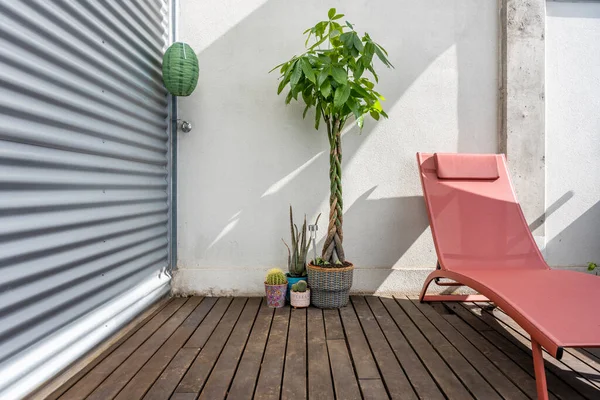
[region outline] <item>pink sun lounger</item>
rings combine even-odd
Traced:
[[[559,360],[565,347],[600,347],[600,277],[578,272],[550,269],[541,254],[529,229],[512,187],[504,155],[454,154],[428,154],[418,153],[417,157],[426,206],[438,259],[438,268],[426,278],[420,297],[421,302],[440,301],[492,301],[518,323],[531,337],[532,349],[538,399],[548,399],[542,347]],[[431,281],[443,286],[469,286],[481,295],[425,295]]]

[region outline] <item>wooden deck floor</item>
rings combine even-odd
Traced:
[[[500,310],[473,303],[424,305],[407,298],[353,297],[350,305],[340,310],[300,309],[268,309],[261,298],[193,298],[173,298],[119,342],[95,360],[84,372],[77,375],[53,394],[50,398],[71,399],[224,399],[381,399],[392,398],[415,399],[528,399],[536,396],[531,355],[527,335]],[[600,399],[600,350],[569,350],[560,362],[548,356],[546,362],[548,384],[552,399]]]

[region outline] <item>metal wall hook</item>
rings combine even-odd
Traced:
[[[190,132],[192,129],[192,124],[189,122],[184,120],[178,119],[177,120],[177,128],[183,132],[186,133]]]

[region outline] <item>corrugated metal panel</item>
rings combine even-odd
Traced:
[[[130,302],[129,313],[166,292],[168,278],[161,274],[169,265],[169,137],[168,98],[161,79],[161,58],[169,39],[169,0],[132,1],[0,0],[0,398],[9,393],[14,396],[26,394],[25,380],[30,387],[39,384],[24,367],[23,359],[34,359],[39,376],[51,375],[52,371],[40,372],[39,367],[82,338],[81,321],[100,325],[108,321],[125,321],[123,304]],[[44,343],[63,338],[58,347],[43,353]]]

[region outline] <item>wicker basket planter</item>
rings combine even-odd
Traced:
[[[287,283],[280,285],[269,285],[265,283],[265,289],[268,307],[275,308],[282,308],[285,304],[285,298],[287,287]]]
[[[311,304],[320,308],[339,308],[344,306],[348,303],[349,297],[349,293],[352,283],[354,266],[351,264],[341,268],[327,268],[313,265],[311,262],[307,267],[308,273],[308,282],[311,289]]]
[[[309,307],[310,303],[310,289],[308,289],[304,292],[297,292],[291,291],[290,294],[290,302],[292,307],[297,308],[302,308]]]

